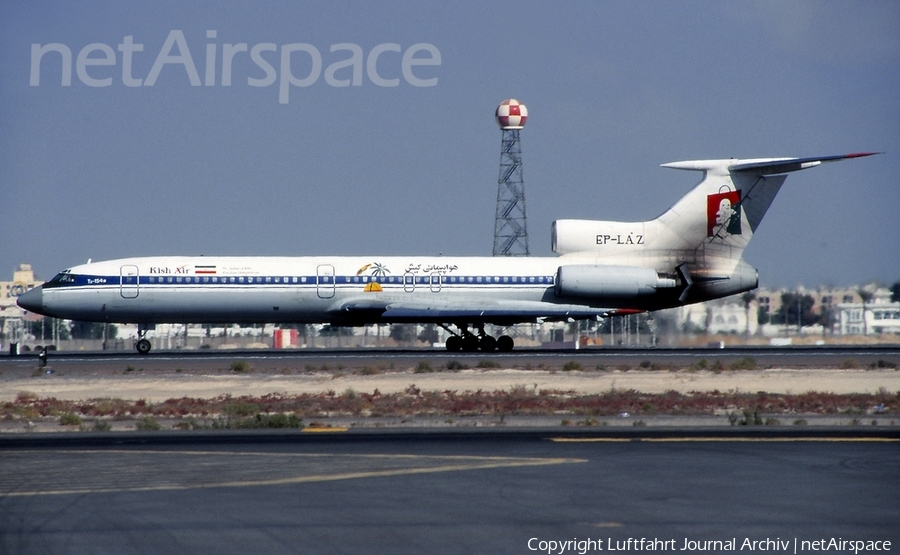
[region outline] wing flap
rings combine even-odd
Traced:
[[[467,323],[487,323],[506,324],[573,319],[597,319],[618,313],[617,309],[530,301],[492,301],[472,303],[442,303],[422,302],[413,300],[392,302],[361,300],[349,300],[330,312],[337,315],[353,319],[370,319],[374,321],[396,323],[441,323],[463,321]]]

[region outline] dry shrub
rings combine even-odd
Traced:
[[[78,402],[24,395],[11,402],[0,403],[0,418],[11,420],[54,417],[69,413],[82,417],[105,418],[143,417],[184,419],[213,417],[251,418],[258,414],[295,414],[299,418],[319,418],[330,415],[372,415],[405,417],[441,415],[451,417],[493,414],[518,415],[547,415],[564,413],[584,417],[611,416],[625,412],[635,415],[706,415],[724,411],[736,412],[739,416],[744,410],[771,415],[804,414],[847,414],[862,415],[879,406],[879,414],[900,414],[900,393],[883,389],[871,394],[838,394],[826,392],[809,392],[801,394],[746,393],[731,391],[650,394],[631,390],[612,390],[599,394],[580,395],[574,391],[552,390],[535,391],[531,386],[516,386],[504,391],[425,391],[411,383],[403,392],[370,394],[347,389],[342,395],[334,392],[294,395],[276,394],[234,397],[227,395],[209,399],[183,397],[155,403],[104,398]]]

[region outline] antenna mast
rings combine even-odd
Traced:
[[[495,113],[497,121],[502,130],[502,136],[493,250],[493,256],[529,256],[528,238],[520,137],[520,132],[527,119],[527,107],[514,99],[508,99],[501,103]]]

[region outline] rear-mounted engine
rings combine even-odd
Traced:
[[[659,273],[653,269],[631,266],[599,265],[567,265],[558,267],[556,283],[556,294],[563,297],[620,298],[629,298],[653,295],[660,289],[671,289],[678,285],[674,276]]]

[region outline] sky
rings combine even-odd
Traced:
[[[84,261],[155,255],[492,255],[501,136],[493,110],[510,96],[528,105],[529,119],[521,134],[529,238],[532,256],[550,256],[550,222],[566,218],[636,221],[656,218],[696,184],[701,175],[659,167],[666,162],[700,159],[831,155],[873,150],[883,154],[792,173],[743,256],[759,270],[762,287],[839,286],[900,280],[900,3],[892,1],[638,2],[360,2],[40,1],[0,2],[0,279],[9,279],[19,263],[30,263],[41,280]],[[59,50],[72,52],[68,64]]]

